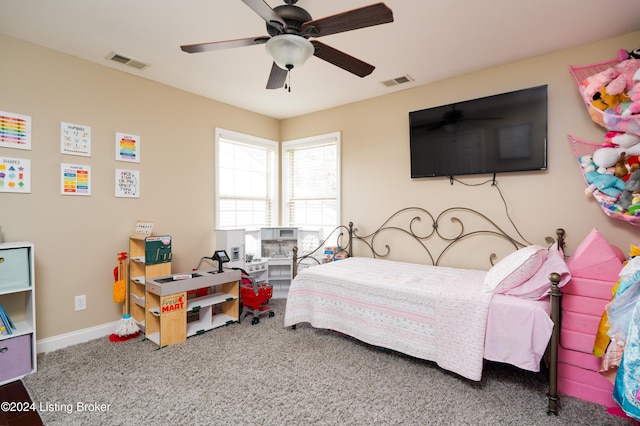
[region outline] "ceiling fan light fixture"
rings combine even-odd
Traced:
[[[266,50],[273,59],[277,66],[285,70],[301,67],[314,52],[314,46],[309,40],[301,36],[293,34],[282,34],[270,38],[266,43]]]

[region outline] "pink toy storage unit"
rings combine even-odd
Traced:
[[[573,256],[568,259],[567,263],[572,275],[570,282],[563,288],[558,374],[558,390],[562,393],[609,407],[618,406],[612,398],[613,384],[600,374],[601,358],[593,356],[593,346],[601,318],[606,306],[611,300],[613,287],[616,283],[623,265],[619,257],[598,231],[594,228],[579,246]]]

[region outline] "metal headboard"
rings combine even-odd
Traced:
[[[422,207],[407,207],[395,212],[374,231],[361,235],[351,221],[347,226],[341,225],[337,227],[311,252],[299,255],[296,247],[293,251],[293,276],[297,275],[298,267],[301,262],[321,262],[317,259],[327,244],[339,247],[338,252],[333,254],[332,257],[343,255],[354,256],[354,244],[364,247],[367,254],[375,258],[388,258],[393,250],[384,240],[385,235],[392,234],[405,236],[423,250],[425,255],[424,262],[436,266],[440,264],[446,254],[463,241],[482,235],[497,238],[510,244],[514,250],[530,245],[516,230],[517,238],[507,232],[484,214],[473,209],[462,207],[450,207],[436,216]],[[558,229],[556,233],[556,239],[546,236],[545,241],[550,245],[558,240],[559,247],[564,248],[564,230]],[[443,245],[437,249],[428,245],[431,240],[439,240]],[[497,257],[496,253],[489,253],[489,265],[495,264]]]

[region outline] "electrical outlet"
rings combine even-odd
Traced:
[[[78,295],[80,296],[75,296],[75,311],[85,310],[87,306],[86,305],[86,295]]]

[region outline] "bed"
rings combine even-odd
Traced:
[[[421,208],[413,207],[396,212],[372,233],[361,235],[352,223],[336,228],[336,246],[327,246],[328,239],[319,244],[320,249],[300,256],[294,249],[294,278],[288,292],[284,326],[294,328],[299,323],[309,323],[313,327],[337,331],[369,344],[430,361],[469,380],[480,381],[485,360],[511,364],[529,371],[539,371],[546,353],[549,367],[548,413],[558,413],[557,377],[557,354],[560,287],[570,279],[562,254],[564,230],[556,230],[555,249],[545,247],[555,241],[547,237],[545,246],[534,245],[511,236],[480,212],[466,208],[451,208],[436,216]],[[445,259],[459,259],[453,248],[465,244],[464,256],[477,258],[479,247],[486,248],[486,238],[495,239],[510,246],[511,252],[500,258],[492,249],[486,254],[488,269],[443,266]],[[385,238],[397,234],[421,251],[424,259],[423,263],[389,260],[391,249]],[[461,216],[471,216],[472,229],[462,221]],[[480,246],[468,245],[475,238],[484,238]],[[358,248],[369,252],[370,256],[355,255]],[[467,247],[473,247],[471,257]],[[515,281],[527,283],[514,285]],[[528,283],[537,283],[535,288]]]

